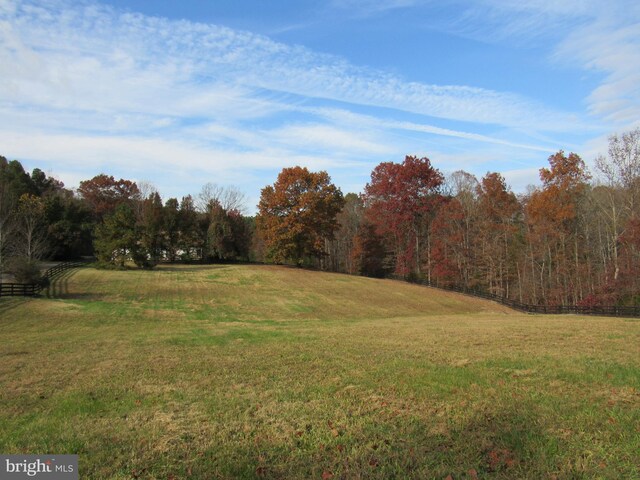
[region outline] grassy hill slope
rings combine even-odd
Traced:
[[[640,323],[636,320],[566,316],[542,317],[518,314],[489,302],[403,283],[267,266],[164,266],[155,271],[108,272],[85,269],[71,272],[52,287],[58,299],[0,299],[0,453],[79,453],[82,478],[446,478],[553,478],[632,478],[640,474]]]

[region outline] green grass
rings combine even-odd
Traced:
[[[0,453],[79,453],[81,478],[335,478],[360,479],[415,478],[640,478],[640,321],[632,319],[523,315],[481,300],[403,283],[268,266],[163,266],[152,272],[77,270],[63,276],[49,289],[57,298],[0,299]]]

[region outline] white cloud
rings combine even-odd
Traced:
[[[50,161],[70,181],[78,181],[78,172],[119,171],[129,178],[151,178],[165,193],[182,184],[210,181],[248,184],[250,192],[275,179],[275,170],[300,163],[313,169],[328,169],[352,189],[380,160],[400,161],[405,154],[421,150],[443,169],[497,170],[508,161],[525,165],[560,148],[551,137],[558,132],[572,133],[589,129],[578,116],[556,110],[519,95],[462,85],[434,85],[351,64],[344,59],[277,42],[263,36],[218,26],[129,14],[88,0],[0,0],[0,153],[13,158]],[[546,19],[553,18],[546,26],[587,22],[568,36],[556,53],[558,58],[572,57],[579,65],[606,73],[605,80],[589,99],[591,112],[618,122],[638,118],[638,39],[631,21],[624,29],[611,30],[616,23],[599,24],[592,18],[592,4],[556,4],[548,0],[528,2],[485,0],[491,11],[483,16],[506,26],[503,34],[515,25],[532,34]],[[419,6],[422,1],[401,0],[385,2],[345,0],[341,6],[370,12]],[[450,120],[437,127],[435,117]],[[512,174],[519,183],[525,174]]]
[[[20,1],[15,15],[3,13],[2,42],[10,46],[1,51],[4,94],[0,98],[14,103],[107,111],[113,110],[162,115],[205,115],[226,105],[226,98],[244,99],[260,114],[259,104],[253,104],[250,96],[256,88],[286,92],[306,97],[330,99],[357,104],[386,107],[450,119],[543,129],[563,128],[572,118],[517,95],[466,86],[440,86],[408,81],[382,72],[352,65],[337,57],[315,53],[304,48],[277,43],[265,37],[222,27],[125,14],[91,3],[54,0],[43,7]]]
[[[391,10],[402,9],[419,5],[425,2],[420,0],[331,0],[330,6],[339,10],[351,12],[352,15],[364,17],[369,16],[383,14]]]
[[[267,133],[271,139],[289,147],[325,151],[335,151],[355,153],[359,156],[371,154],[390,154],[395,150],[387,144],[380,143],[367,132],[343,129],[321,124],[307,124],[305,125],[291,125]]]
[[[549,0],[482,0],[478,3],[460,2],[465,6],[463,20],[451,23],[450,28],[460,33],[485,40],[500,42],[508,41],[531,42],[541,38],[551,40],[550,56],[559,66],[568,65],[599,74],[603,77],[586,101],[589,112],[596,118],[609,122],[609,128],[622,129],[632,128],[639,123],[640,114],[640,3],[635,0],[616,0],[605,2],[594,0],[569,0],[565,1]]]
[[[640,15],[630,25],[622,25],[623,21],[597,21],[577,30],[567,37],[558,49],[557,56],[562,59],[574,62],[580,62],[583,68],[604,73],[605,76],[600,85],[591,94],[588,99],[590,111],[594,114],[605,118],[617,126],[629,127],[640,118]]]
[[[500,145],[522,149],[544,152],[549,152],[557,149],[559,147],[551,146],[547,146],[519,143],[495,137],[463,131],[439,127],[432,125],[412,122],[383,119],[367,115],[357,114],[346,110],[322,108],[320,109],[310,109],[316,114],[324,117],[338,123],[344,127],[348,125],[357,125],[381,131],[392,130],[397,130],[409,132],[417,132],[432,135],[451,137],[485,143]]]
[[[325,169],[331,167],[339,167],[342,163],[338,160],[311,154],[298,154],[284,149],[268,148],[240,151],[200,145],[182,140],[169,140],[156,138],[69,134],[28,134],[5,130],[0,132],[0,144],[19,158],[44,158],[52,162],[61,162],[68,166],[83,167],[91,167],[95,170],[114,168],[127,169],[133,172],[143,172],[150,169],[161,170],[173,174],[182,169],[191,169],[216,175],[226,175],[229,171],[247,169],[269,169],[298,164],[303,164],[315,169]]]
[[[524,193],[527,191],[527,187],[532,186],[539,186],[541,183],[539,175],[540,167],[536,168],[529,168],[509,170],[502,172],[502,174],[508,184],[514,193]]]

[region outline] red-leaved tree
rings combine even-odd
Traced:
[[[424,241],[428,242],[428,225],[442,199],[439,189],[445,180],[441,172],[433,167],[429,159],[424,157],[407,156],[402,163],[385,162],[380,164],[372,171],[370,183],[366,185],[364,195],[368,219],[376,228],[376,232],[384,238],[392,256],[395,272],[401,275],[406,275],[412,272],[419,274],[424,261],[422,253]],[[427,276],[431,271],[431,262],[428,253],[430,249],[426,247],[427,255]]]
[[[135,182],[123,179],[115,180],[113,176],[108,176],[104,174],[100,174],[89,180],[80,182],[78,192],[85,201],[90,205],[97,220],[102,220],[105,215],[113,213],[118,205],[122,203],[126,203],[135,199],[139,195],[139,190]]]

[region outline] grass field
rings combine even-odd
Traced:
[[[56,282],[51,291],[58,298],[0,299],[0,453],[78,453],[82,478],[193,478],[442,479],[505,478],[640,478],[640,320],[524,315],[488,302],[404,283],[268,266],[163,266],[154,271],[121,271],[74,270]]]

